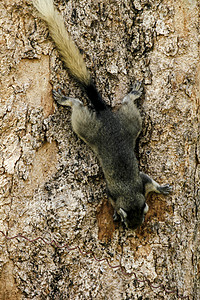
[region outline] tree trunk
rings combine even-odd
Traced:
[[[86,100],[76,83],[69,77],[49,36],[46,24],[39,19],[29,0],[4,0],[0,2],[1,16],[1,59],[0,152],[0,299],[178,299],[182,297],[189,299],[200,299],[199,282],[199,210],[200,194],[199,190],[200,172],[199,113],[200,83],[198,1],[123,0],[107,1],[78,0],[56,1],[57,6],[64,16],[68,30],[81,51],[99,90],[106,102],[117,107],[135,80],[143,80],[145,93],[139,105],[143,120],[143,130],[138,140],[136,152],[141,170],[151,176],[160,183],[173,185],[173,193],[168,196],[153,195],[146,200],[150,209],[142,226],[136,230],[125,230],[120,223],[113,223],[113,210],[106,197],[105,182],[99,163],[90,149],[72,132],[69,109],[57,106],[52,99],[52,88],[61,88],[69,96]]]

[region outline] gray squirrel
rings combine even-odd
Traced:
[[[103,100],[92,81],[90,74],[78,49],[69,35],[65,27],[63,18],[54,6],[53,0],[33,0],[33,4],[38,11],[41,18],[47,23],[50,34],[69,72],[85,92],[92,105],[92,109],[84,105],[81,101],[77,99],[64,96],[59,92],[53,91],[54,97],[59,104],[72,107],[72,112],[71,121],[74,132],[87,144],[88,144],[97,156],[103,171],[107,185],[107,189],[108,197],[114,209],[114,219],[120,218],[127,228],[135,229],[143,223],[145,214],[147,213],[148,209],[145,199],[148,193],[153,192],[167,194],[173,190],[169,184],[161,186],[147,175],[139,172],[138,163],[134,151],[136,140],[142,128],[142,120],[134,101],[141,96],[143,89],[141,83],[135,82],[132,90],[123,100],[120,108],[116,112],[112,111],[110,106]]]

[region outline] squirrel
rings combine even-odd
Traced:
[[[33,4],[39,13],[40,17],[47,23],[50,34],[68,71],[71,75],[85,92],[93,108],[86,107],[79,99],[64,96],[60,91],[53,91],[53,95],[55,99],[60,105],[69,106],[72,110],[71,121],[73,130],[86,144],[90,146],[98,158],[104,174],[107,186],[107,195],[114,209],[114,220],[120,218],[126,228],[135,229],[143,223],[145,215],[149,209],[145,199],[148,193],[153,192],[165,194],[171,193],[172,187],[168,184],[161,186],[147,175],[143,173],[139,172],[138,162],[134,153],[136,140],[142,128],[142,122],[140,114],[134,102],[142,95],[143,88],[141,83],[136,81],[130,93],[125,96],[120,107],[117,111],[113,111],[109,105],[103,100],[92,80],[83,58],[78,49],[65,28],[63,17],[54,6],[53,0],[33,0]]]

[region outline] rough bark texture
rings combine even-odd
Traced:
[[[114,224],[112,220],[112,209],[106,198],[104,178],[97,160],[91,151],[71,130],[69,109],[57,107],[52,98],[52,86],[64,89],[66,94],[84,99],[78,87],[67,74],[50,38],[46,26],[37,16],[30,1],[15,0],[3,0],[0,4],[1,57],[0,80],[1,93],[0,124],[0,299],[177,299],[181,296],[187,296],[191,299],[200,299],[199,284],[199,207],[200,155],[199,132],[200,67],[198,43],[200,26],[198,18],[199,9],[198,0],[163,1],[159,0],[103,0],[55,1],[58,7],[65,17],[67,28],[81,50],[96,83],[104,98],[113,106],[118,105],[135,79],[144,80],[145,94],[139,106],[143,117],[143,131],[139,138],[136,151],[141,169],[160,183],[171,183],[174,189],[173,194],[167,197],[153,195],[147,199],[150,208],[143,226],[135,231],[125,231],[120,224]],[[46,244],[41,239],[31,242],[23,237],[31,239],[41,237],[50,243],[53,239],[60,245],[68,244],[72,248],[79,245],[80,249],[70,250]],[[111,266],[122,265],[114,270],[106,261],[98,262],[93,258],[109,258]],[[7,240],[3,233],[10,237],[20,234],[25,236]],[[83,256],[81,251],[90,250],[94,253]],[[136,272],[130,276],[126,276],[126,272]]]

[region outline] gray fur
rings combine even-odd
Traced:
[[[147,175],[141,172],[140,175],[142,179],[144,187],[145,187],[145,197],[150,193],[152,192],[159,193],[166,195],[172,192],[172,187],[168,184],[161,186],[155,181]]]
[[[137,228],[144,220],[144,214],[148,211],[148,207],[145,203],[145,195],[152,190],[161,193],[166,193],[170,192],[170,188],[168,189],[160,186],[148,176],[139,173],[138,163],[133,150],[137,138],[141,130],[142,123],[140,115],[134,101],[142,95],[142,85],[136,82],[131,93],[125,97],[119,110],[115,112],[107,109],[97,113],[85,106],[78,100],[65,97],[54,91],[54,96],[60,105],[67,105],[72,107],[72,115],[71,119],[73,129],[79,137],[83,140],[93,149],[99,160],[103,170],[107,184],[109,198],[115,210],[115,220],[118,214],[127,228]]]
[[[34,5],[38,11],[41,18],[46,21],[51,35],[60,54],[70,74],[75,78],[85,91],[89,99],[93,106],[93,110],[84,106],[80,100],[61,95],[61,93],[54,91],[54,98],[62,105],[70,106],[72,109],[72,115],[71,120],[73,129],[81,139],[85,141],[93,150],[96,154],[99,160],[103,170],[107,184],[109,198],[115,210],[115,219],[118,215],[127,228],[135,228],[141,224],[144,220],[144,216],[148,210],[148,206],[145,202],[145,195],[152,191],[159,193],[167,194],[172,190],[168,185],[160,186],[147,175],[139,173],[138,164],[134,152],[135,143],[142,127],[142,121],[138,109],[133,102],[142,95],[142,87],[140,83],[136,82],[131,92],[123,99],[121,108],[114,113],[101,97],[93,83],[82,56],[65,28],[63,17],[54,6],[53,0],[33,0]]]

